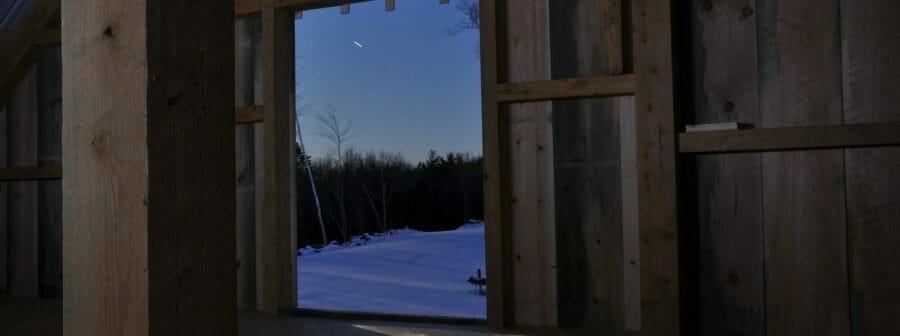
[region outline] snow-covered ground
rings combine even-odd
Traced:
[[[343,246],[330,245],[318,251],[309,247],[301,249],[298,259],[299,308],[308,308],[347,311],[437,316],[482,318],[486,317],[485,298],[466,280],[475,274],[476,269],[485,269],[484,238],[484,223],[471,222],[454,231],[436,232],[421,232],[407,229],[394,231],[390,234],[355,239],[352,243]]]

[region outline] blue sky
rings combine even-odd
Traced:
[[[452,151],[481,154],[480,67],[477,51],[478,31],[468,30],[454,36],[448,36],[444,29],[463,20],[464,16],[455,9],[455,0],[448,5],[440,5],[437,0],[397,0],[397,9],[392,12],[384,12],[384,1],[377,0],[352,5],[350,15],[341,15],[338,7],[303,12],[303,18],[296,21],[297,91],[313,108],[300,117],[300,127],[308,153],[315,158],[333,150],[332,144],[321,135],[320,124],[317,118],[326,104],[332,105],[342,115],[352,121],[350,146],[363,151],[374,150],[399,151],[411,162],[420,161],[431,147],[441,153]]]

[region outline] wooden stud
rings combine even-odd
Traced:
[[[254,135],[256,126],[242,124],[249,122],[262,122],[263,107],[254,105],[258,100],[256,96],[257,84],[256,78],[260,69],[261,35],[261,16],[238,17],[235,23],[235,103],[237,106],[235,114],[237,125],[235,129],[235,141],[237,202],[236,220],[238,275],[238,308],[245,310],[255,310],[257,301],[256,294],[256,243],[255,238],[256,224],[256,197],[257,191]]]
[[[900,268],[896,267],[900,254],[900,228],[897,224],[900,217],[900,176],[900,145],[892,148],[851,149],[845,151],[847,221],[850,282],[850,326],[852,335],[890,335],[900,330],[900,293]],[[841,18],[843,93],[843,118],[846,123],[900,122],[900,44],[896,43],[900,38],[900,2],[888,0],[866,1],[841,0]]]
[[[641,305],[641,329],[643,335],[667,335],[680,334],[679,271],[678,229],[676,197],[676,155],[674,121],[674,90],[672,40],[672,0],[633,1],[634,39],[635,104],[636,108],[635,115],[637,152],[635,165],[637,177],[638,222],[640,233]]]
[[[881,123],[854,124],[842,125],[754,129],[730,131],[696,132],[679,134],[679,152],[684,154],[691,153],[721,153],[783,151],[846,148],[900,146],[900,123],[894,122]]]
[[[508,81],[506,20],[507,0],[481,0],[480,5],[481,16],[482,90],[482,107],[484,170],[486,232],[485,233],[487,277],[488,290],[487,295],[487,306],[488,324],[493,327],[503,327],[513,324],[513,301],[511,225],[510,219],[509,134],[509,114],[505,105],[499,102],[497,94],[498,83]]]
[[[61,166],[40,166],[38,167],[27,167],[5,168],[0,168],[0,181],[8,182],[19,181],[30,181],[53,180],[58,180],[62,178],[62,171]]]
[[[64,255],[63,332],[67,335],[237,335],[235,239],[234,102],[234,22],[231,2],[142,1],[126,3],[90,0],[62,3],[63,59],[63,168],[69,178],[63,179]]]
[[[264,176],[262,213],[263,219],[257,230],[257,309],[275,314],[279,309],[295,307],[297,302],[296,251],[296,224],[291,219],[295,209],[290,201],[294,190],[292,181],[295,150],[294,124],[291,98],[294,88],[293,75],[293,18],[289,11],[276,9],[272,0],[266,0],[267,6],[262,15],[263,48],[262,63],[264,67],[262,75],[264,98],[263,176]]]
[[[505,103],[518,103],[583,98],[625,96],[634,95],[634,75],[603,76],[575,79],[550,80],[500,84],[498,88],[498,100]]]

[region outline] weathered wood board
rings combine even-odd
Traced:
[[[900,159],[900,147],[876,149],[851,149],[846,151],[846,192],[850,287],[850,307],[852,335],[886,335],[896,333],[900,327],[900,270],[897,266],[900,259]],[[854,1],[842,0],[841,5],[841,28],[843,56],[843,118],[846,123],[884,122],[900,122],[900,22],[900,2],[887,0]]]
[[[256,308],[256,275],[255,258],[256,202],[257,195],[256,182],[255,124],[235,125],[237,205],[236,218],[238,278],[238,305],[240,309],[252,310]],[[261,101],[257,96],[257,78],[261,69],[260,61],[260,51],[261,26],[260,15],[237,18],[235,24],[235,106],[252,106]]]
[[[39,244],[38,221],[38,195],[37,182],[31,181],[11,183],[8,196],[8,246],[9,250],[8,265],[9,293],[11,297],[37,297],[39,293]],[[8,165],[12,167],[32,167],[37,165],[37,78],[36,72],[33,68],[23,81],[8,108],[9,141],[8,148]]]
[[[619,127],[623,113],[633,114],[633,99],[623,98],[588,99],[553,102],[553,130],[557,237],[559,305],[559,322],[561,326],[615,329],[639,329],[638,282],[626,282],[626,277],[636,281],[637,264],[626,260],[626,252],[635,259],[637,247],[635,220],[628,221],[630,230],[626,230],[622,199],[634,194],[634,185],[623,188],[622,156],[633,155],[634,146],[623,150]],[[599,1],[550,2],[550,25],[552,49],[552,79],[564,79],[623,74],[630,65],[630,59],[626,60],[629,18],[626,14],[628,2],[619,0]],[[630,198],[630,206],[636,205]]]
[[[765,290],[763,245],[762,172],[760,153],[745,154],[699,155],[683,159],[685,170],[682,197],[689,199],[682,204],[682,223],[688,233],[683,237],[686,260],[686,301],[691,308],[685,311],[689,333],[703,335],[730,334],[761,335],[765,333]],[[688,91],[691,97],[686,122],[690,124],[737,122],[758,125],[760,117],[757,54],[757,16],[754,11],[756,2],[747,0],[727,0],[709,3],[693,0],[689,6],[690,40],[691,56],[684,60],[691,71]]]
[[[844,154],[842,149],[798,152],[766,153],[762,155],[763,203],[766,291],[766,330],[768,335],[845,335],[849,333],[849,319],[846,216],[844,192]],[[838,1],[784,1],[767,0],[758,2],[759,44],[760,127],[781,127],[841,124],[843,120],[842,103],[840,10]]]
[[[552,326],[557,325],[556,298],[557,294],[554,203],[553,130],[551,105],[547,101],[536,103],[514,104],[509,105],[511,200],[511,209],[513,261],[513,284],[514,320],[517,325]],[[550,79],[548,12],[547,0],[526,0],[508,6],[509,82],[520,82]]]

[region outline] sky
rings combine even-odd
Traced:
[[[382,0],[352,4],[350,15],[341,15],[338,7],[307,11],[296,22],[297,91],[301,101],[298,105],[310,104],[311,108],[299,117],[300,129],[308,154],[316,158],[334,151],[334,145],[323,136],[318,116],[329,103],[345,118],[352,121],[349,146],[361,151],[376,151],[401,152],[411,163],[419,162],[433,148],[443,155],[449,151],[481,154],[481,118],[480,67],[478,55],[478,31],[469,29],[451,37],[444,30],[466,18],[455,7],[456,1],[442,5],[436,0],[396,0],[396,11],[386,12]]]

